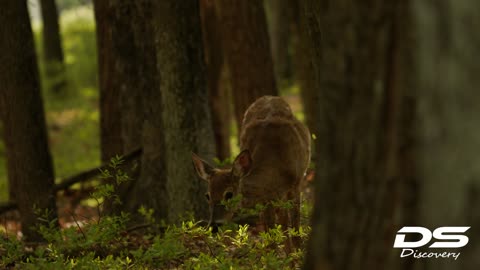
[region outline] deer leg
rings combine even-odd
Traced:
[[[262,222],[264,226],[264,230],[267,231],[275,226],[275,215],[274,210],[270,205],[266,207],[262,214]]]
[[[300,196],[299,192],[298,192],[294,194],[290,194],[289,199],[293,201],[293,208],[289,210],[289,218],[291,226],[294,230],[298,232],[300,225]],[[292,240],[293,248],[295,249],[300,248],[300,246],[301,240],[299,236],[293,236],[291,240]]]
[[[290,226],[289,218],[289,214],[287,209],[279,208],[281,209],[276,209],[276,213],[278,221],[278,222],[282,227],[282,229],[287,236],[287,237],[284,243],[285,245],[285,251],[287,255],[291,253],[292,252],[294,247],[292,241],[291,237],[288,234],[288,229]]]

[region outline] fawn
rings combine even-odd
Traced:
[[[240,208],[252,208],[257,204],[262,204],[266,206],[258,219],[265,229],[272,228],[274,224],[281,224],[283,229],[292,227],[298,230],[300,218],[300,183],[303,179],[310,161],[310,134],[308,128],[295,118],[289,105],[281,97],[265,96],[256,100],[245,112],[240,135],[240,153],[235,159],[231,169],[221,169],[213,167],[196,155],[192,154],[194,167],[200,178],[208,182],[208,191],[206,195],[209,204],[210,212],[209,224],[215,226],[235,218],[236,211],[225,207],[224,202],[229,200],[241,193]],[[288,208],[274,208],[270,202],[281,200],[293,202],[293,207]],[[294,246],[298,246],[298,240],[292,239]]]

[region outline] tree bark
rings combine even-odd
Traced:
[[[319,95],[319,91],[315,83],[314,69],[312,63],[311,54],[312,56],[311,48],[313,48],[308,35],[308,30],[306,27],[305,17],[300,7],[300,3],[297,1],[291,2],[292,24],[291,43],[294,51],[293,58],[295,59],[293,64],[295,69],[294,74],[295,79],[299,86],[303,106],[304,120],[310,131],[313,136],[317,135],[318,131],[316,117],[317,119],[316,113]],[[313,164],[315,164],[316,158],[315,143],[312,146],[312,155],[311,160]]]
[[[146,43],[153,42],[145,31],[145,25],[149,22],[140,15],[140,7],[145,1],[140,1],[136,4],[130,1],[118,0],[107,0],[105,1],[94,1],[95,7],[95,15],[97,23],[97,35],[99,55],[100,105],[102,162],[108,162],[111,157],[132,151],[141,145],[143,121],[144,117],[142,96],[146,88],[152,87],[154,72],[152,60],[147,61],[148,57],[144,49]]]
[[[163,137],[161,128],[161,102],[158,91],[159,83],[157,78],[156,55],[151,22],[152,14],[152,1],[144,0],[135,2],[122,0],[95,1],[96,18],[100,21],[98,30],[100,57],[101,104],[102,146],[102,160],[106,161],[114,155],[130,152],[142,146],[144,150],[142,161],[135,170],[124,168],[133,180],[118,187],[118,194],[123,205],[114,205],[110,202],[105,205],[112,212],[117,213],[121,210],[136,215],[140,206],[157,209],[158,217],[165,218],[160,209],[165,208],[163,201],[155,196],[145,196],[146,193],[161,194],[165,191],[163,165]]]
[[[34,208],[48,212],[47,219],[52,222],[57,215],[53,189],[54,181],[54,175],[52,161],[48,146],[48,140],[40,88],[39,78],[32,31],[26,1],[4,1],[0,6],[0,18],[2,26],[0,30],[0,50],[3,52],[0,57],[0,64],[3,68],[0,73],[0,80],[2,87],[0,94],[0,107],[2,112],[4,124],[4,134],[7,162],[9,185],[14,188],[15,199],[21,214],[22,231],[27,241],[40,241],[43,237],[32,227],[39,224]]]
[[[139,13],[139,18],[143,18],[143,23],[138,25],[136,39],[139,45],[141,63],[145,63],[142,65],[143,78],[141,81],[143,85],[141,93],[143,96],[143,107],[144,121],[142,129],[142,144],[144,151],[141,162],[140,177],[132,190],[129,200],[126,204],[129,209],[137,211],[140,206],[156,210],[153,215],[159,220],[163,219],[168,220],[168,203],[167,186],[166,157],[164,127],[162,115],[163,108],[160,81],[162,78],[158,76],[159,72],[159,66],[157,66],[157,48],[155,42],[154,22],[153,19],[155,12],[155,1],[146,0],[136,2]],[[149,197],[144,194],[151,194]]]
[[[311,44],[312,59],[319,96],[316,113],[317,129],[316,154],[315,204],[312,219],[312,231],[304,269],[392,269],[390,259],[393,252],[392,244],[398,224],[402,221],[399,213],[403,203],[400,167],[403,166],[399,146],[404,144],[401,135],[404,127],[402,106],[410,73],[406,73],[406,64],[410,56],[406,48],[408,41],[405,32],[409,25],[409,19],[405,11],[406,1],[328,1],[304,0],[303,10]]]
[[[53,93],[59,94],[66,85],[66,78],[65,73],[64,58],[61,39],[59,21],[59,17],[56,5],[54,0],[41,0],[40,2],[43,25],[43,50],[46,66],[46,73],[50,87]]]
[[[191,164],[191,152],[198,153],[203,156],[212,157],[214,152],[210,113],[208,106],[208,94],[206,86],[204,60],[200,22],[199,1],[183,1],[169,0],[167,1],[155,2],[154,12],[159,15],[154,17],[155,34],[159,75],[161,79],[160,86],[163,123],[163,131],[165,138],[165,151],[162,153],[166,162],[168,203],[168,220],[172,222],[178,221],[186,212],[191,212],[197,218],[206,218],[208,211],[204,196],[206,188],[205,183],[196,179],[195,173]]]
[[[419,128],[416,139],[419,143],[418,174],[421,181],[419,199],[420,224],[428,228],[435,228],[443,226],[472,226],[466,234],[470,239],[468,245],[461,249],[452,249],[451,252],[462,252],[458,260],[432,260],[424,261],[423,269],[470,269],[477,269],[480,264],[480,243],[473,239],[478,239],[480,222],[480,203],[479,199],[480,189],[480,159],[478,151],[480,145],[479,128],[480,109],[478,105],[480,80],[479,74],[480,66],[478,51],[480,44],[480,35],[477,30],[480,26],[480,2],[471,0],[460,1],[446,0],[437,1],[424,0],[412,2],[417,30],[418,46],[415,51],[416,66],[418,66],[418,84],[414,95],[418,100],[418,114]]]
[[[219,21],[216,8],[213,0],[200,0],[200,6],[204,49],[205,51],[205,59],[207,75],[207,80],[209,91],[209,101],[211,112],[213,130],[214,134],[217,158],[224,160],[231,156],[230,147],[230,125],[231,121],[230,104],[230,98],[227,87],[221,79],[222,73],[224,69],[224,60],[221,36],[219,25]]]
[[[115,155],[124,153],[122,135],[121,114],[120,101],[119,103],[120,88],[117,84],[118,77],[115,70],[116,60],[116,56],[114,53],[113,28],[115,25],[112,21],[115,16],[115,10],[111,8],[111,1],[94,0],[94,10],[96,25],[97,46],[98,54],[99,81],[100,101],[100,146],[102,163],[108,162]]]
[[[280,85],[290,79],[292,74],[292,67],[291,58],[289,52],[289,47],[291,39],[292,22],[294,6],[298,4],[296,0],[266,0],[265,2],[266,12],[268,20],[268,27],[270,39],[272,53],[277,85]]]
[[[318,181],[313,219],[313,231],[305,265],[306,269],[456,269],[477,269],[480,262],[477,256],[480,246],[474,239],[478,237],[480,199],[480,188],[477,147],[480,143],[477,124],[480,111],[477,106],[480,62],[476,53],[480,39],[476,30],[480,24],[478,15],[479,3],[473,0],[459,1],[399,1],[378,5],[379,1],[368,1],[358,5],[306,0],[303,9],[313,46],[313,64],[320,93],[318,109],[319,137],[317,141],[317,171]],[[402,226],[422,226],[432,230],[444,226],[472,226],[466,234],[471,240],[464,249],[450,249],[446,251],[461,253],[459,260],[400,258],[400,251],[392,248],[392,238]],[[431,252],[444,252],[423,247],[417,250]]]
[[[263,1],[251,0],[234,0],[232,1],[218,1],[216,2],[219,13],[222,42],[229,71],[235,108],[234,109],[238,129],[239,131],[245,110],[258,98],[265,95],[278,95],[275,79],[272,57],[267,27],[266,18],[263,5]]]

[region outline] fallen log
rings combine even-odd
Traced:
[[[100,166],[89,169],[72,176],[68,177],[64,179],[54,186],[54,191],[57,192],[61,191],[66,190],[75,184],[85,182],[91,180],[95,177],[101,174],[101,172],[109,167],[109,163],[105,163]],[[141,157],[142,151],[141,147],[123,156],[124,163],[129,163]],[[16,210],[18,206],[15,202],[6,202],[4,203],[0,203],[0,215],[10,211]]]

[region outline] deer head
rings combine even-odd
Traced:
[[[252,161],[250,153],[248,150],[244,150],[236,157],[231,168],[225,169],[216,168],[212,166],[192,152],[192,159],[194,167],[200,179],[205,180],[208,184],[208,190],[205,196],[208,203],[210,212],[209,225],[215,227],[231,220],[234,213],[233,209],[227,209],[225,203],[238,195],[239,187],[239,183],[242,178],[248,175],[251,169]]]

